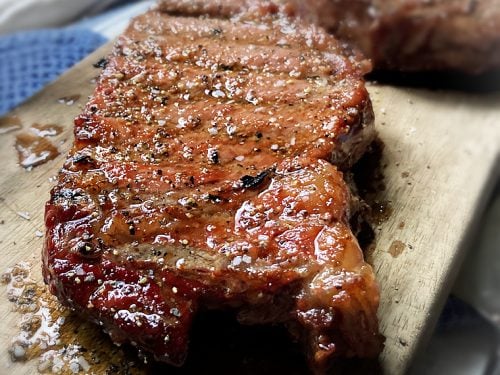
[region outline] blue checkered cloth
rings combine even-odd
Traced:
[[[104,37],[89,30],[78,27],[69,27],[58,29],[48,29],[16,33],[0,38],[0,116],[16,106],[39,90],[45,85],[56,78],[63,72],[107,41]]]

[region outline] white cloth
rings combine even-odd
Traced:
[[[4,34],[21,30],[45,27],[52,27],[64,25],[81,17],[96,14],[118,0],[0,0],[0,34]]]
[[[113,39],[123,32],[132,17],[142,13],[151,7],[152,7],[155,2],[154,0],[144,0],[124,6],[121,6],[114,10],[106,12],[104,14],[87,19],[80,22],[79,25],[98,33],[109,39]]]

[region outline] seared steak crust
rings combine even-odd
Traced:
[[[186,1],[161,0],[159,5],[162,9],[190,14],[208,14],[224,17],[245,12],[256,14],[265,9],[279,6],[282,12],[290,16],[295,15],[329,30],[339,38],[350,42],[372,60],[375,68],[406,71],[449,70],[470,73],[479,73],[500,68],[500,0],[312,0],[308,1],[294,0],[276,0],[272,1],[258,0],[202,0]]]
[[[136,18],[118,41],[83,113],[75,121],[75,142],[46,206],[46,240],[43,255],[45,281],[62,302],[102,325],[116,342],[127,341],[153,354],[157,359],[180,366],[186,357],[190,324],[199,308],[237,310],[242,323],[281,323],[287,325],[294,336],[304,344],[314,369],[321,370],[335,356],[375,357],[382,346],[376,315],[379,295],[371,267],[365,263],[358,244],[348,225],[352,209],[350,192],[339,169],[348,168],[361,154],[374,137],[372,108],[362,78],[364,65],[344,55],[337,41],[314,26],[306,26],[272,14],[259,21],[175,17],[155,10]]]

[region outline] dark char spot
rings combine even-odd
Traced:
[[[255,176],[252,176],[246,175],[241,178],[241,182],[242,182],[244,188],[255,188],[261,185],[268,176],[273,172],[274,172],[274,169],[267,169]]]
[[[105,68],[107,66],[108,62],[109,61],[105,58],[102,58],[95,63],[92,65],[96,68]]]

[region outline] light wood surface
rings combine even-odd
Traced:
[[[376,249],[367,257],[375,268],[381,288],[381,304],[379,312],[382,333],[388,338],[381,358],[382,368],[386,374],[402,374],[411,362],[412,357],[431,332],[457,271],[476,217],[484,209],[492,183],[498,175],[497,163],[500,149],[500,93],[476,94],[390,87],[371,84],[369,88],[374,105],[378,131],[385,145],[383,159],[386,188],[377,199],[389,202],[394,213],[377,230]],[[14,111],[27,129],[32,123],[57,124],[64,127],[64,133],[54,138],[62,154],[56,159],[27,172],[17,164],[17,155],[13,145],[16,133],[0,135],[0,221],[0,272],[21,261],[31,261],[34,280],[41,281],[40,256],[43,239],[36,236],[36,231],[44,231],[43,212],[52,182],[48,180],[56,174],[72,142],[72,120],[79,112],[93,89],[92,78],[100,72],[91,66],[110,49],[105,46],[77,65],[55,82]],[[17,331],[20,315],[12,310],[12,304],[7,301],[5,288],[0,289],[0,374],[36,374],[37,362],[12,363],[7,352],[12,337]],[[81,99],[71,106],[59,103],[58,98],[81,94]],[[115,350],[105,339],[99,338],[98,345]],[[23,219],[17,212],[29,212],[30,220]],[[85,328],[75,335],[84,336],[89,328]],[[93,331],[89,337],[97,337]]]

